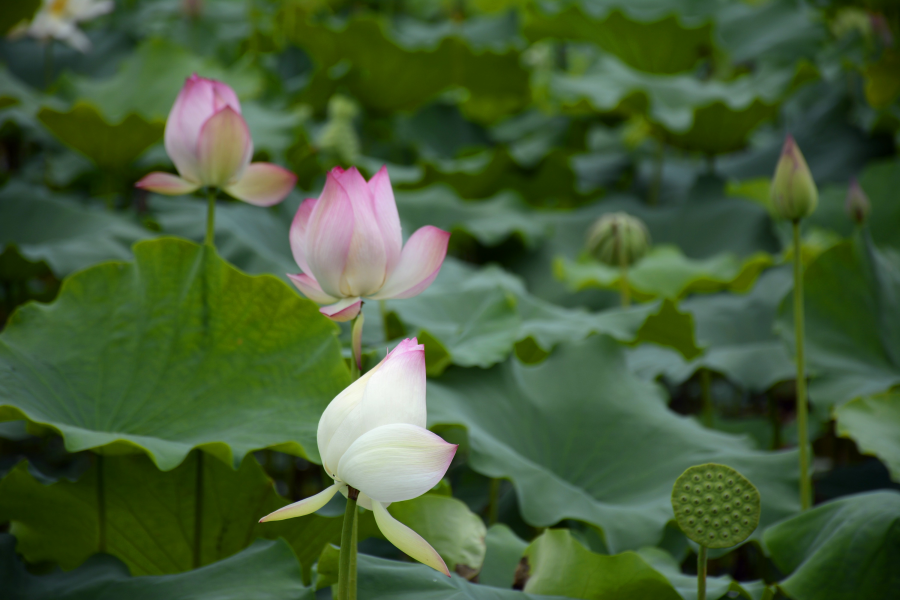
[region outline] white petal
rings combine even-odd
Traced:
[[[399,423],[377,427],[359,437],[347,450],[341,458],[337,468],[338,479],[368,495],[372,499],[381,502],[395,502],[412,499],[425,493],[437,484],[446,472],[458,446],[446,442],[435,434],[419,426]]]
[[[281,520],[308,515],[324,507],[341,487],[347,487],[342,483],[336,483],[315,495],[281,508],[260,519],[260,522],[276,521]]]
[[[343,453],[329,453],[330,443],[336,432],[342,425],[350,414],[361,402],[367,383],[375,373],[380,365],[378,365],[351,384],[330,402],[320,418],[317,430],[317,443],[320,455],[327,473],[333,478],[337,479],[337,466]]]
[[[321,307],[320,312],[336,322],[345,322],[354,319],[360,312],[362,305],[361,299],[356,296],[351,298],[344,298],[333,304]]]
[[[300,274],[287,274],[288,277],[303,294],[311,300],[319,304],[332,304],[339,300],[330,296],[323,291],[316,280],[310,275],[302,273]]]
[[[418,534],[408,527],[393,518],[382,504],[378,502],[373,502],[373,510],[376,522],[380,530],[388,540],[399,549],[412,558],[443,573],[449,577],[450,573],[444,561],[433,547]]]

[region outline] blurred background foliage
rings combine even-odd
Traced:
[[[254,524],[266,511],[322,489],[323,477],[310,436],[319,411],[347,377],[333,360],[315,366],[322,383],[294,408],[302,434],[275,439],[286,424],[270,416],[230,438],[229,425],[206,422],[202,408],[164,422],[133,415],[129,450],[83,414],[105,375],[87,368],[78,385],[53,397],[11,384],[15,368],[52,380],[61,370],[48,358],[88,352],[120,332],[105,316],[127,302],[136,332],[156,317],[143,285],[175,294],[181,282],[154,279],[154,265],[167,265],[163,235],[202,241],[206,205],[198,198],[163,198],[132,188],[150,170],[172,170],[161,142],[167,113],[185,78],[192,73],[225,81],[238,92],[259,159],[278,163],[299,174],[298,190],[271,210],[223,200],[217,214],[217,247],[224,261],[251,275],[296,273],[286,233],[301,199],[318,195],[330,167],[355,164],[368,176],[387,164],[406,233],[428,223],[452,231],[450,254],[435,285],[415,299],[366,304],[365,348],[370,367],[393,340],[416,334],[426,345],[432,427],[463,445],[442,489],[390,510],[429,539],[461,577],[437,582],[419,566],[382,561],[399,556],[366,520],[361,524],[360,597],[498,597],[484,585],[581,598],[692,597],[693,549],[670,522],[669,488],[683,468],[701,461],[730,462],[757,484],[763,496],[763,524],[750,542],[711,561],[710,594],[761,597],[764,580],[794,598],[885,598],[900,587],[896,573],[900,472],[900,357],[897,293],[900,289],[900,3],[882,0],[118,0],[113,12],[83,26],[93,48],[87,53],[30,39],[0,41],[0,327],[27,301],[52,302],[66,279],[75,274],[51,312],[21,308],[0,339],[0,472],[0,518],[20,539],[0,538],[0,572],[16,598],[95,598],[100,588],[141,598],[213,598],[245,588],[277,598],[322,596],[335,579],[341,508],[266,529]],[[821,191],[820,209],[803,224],[817,501],[842,500],[797,518],[795,451],[788,229],[769,215],[769,183],[786,133],[796,137]],[[637,306],[618,308],[619,273],[590,260],[583,250],[586,232],[598,217],[620,210],[644,220],[654,245],[626,282]],[[191,470],[201,445],[214,459],[207,497],[223,494],[222,508],[205,516],[209,568],[190,572]],[[92,492],[103,447],[109,472],[121,506],[137,506],[152,494],[155,505],[110,516],[109,556],[95,556]],[[325,329],[311,331],[305,316],[289,324],[267,361],[293,361],[314,346],[339,354]],[[225,313],[241,292],[226,264],[182,250],[179,269],[201,268],[222,279],[218,308]],[[843,207],[850,179],[856,177],[872,204],[869,222],[856,225]],[[38,1],[2,0],[0,34],[35,12]],[[210,391],[175,374],[157,385],[187,403]],[[93,265],[136,259],[134,281]],[[247,399],[226,385],[218,399],[225,413]],[[91,315],[77,309],[76,284],[94,293]],[[297,295],[282,285],[265,297],[291,308]],[[283,404],[300,378],[277,379]],[[245,382],[246,394],[260,394],[273,380]],[[868,524],[851,545],[846,527]],[[157,386],[147,374],[130,379],[132,385]],[[840,585],[821,585],[845,564]],[[116,370],[141,373],[146,365],[122,363]],[[831,537],[811,540],[822,527],[835,529]],[[56,563],[68,572],[39,576]],[[196,437],[188,424],[208,424]]]

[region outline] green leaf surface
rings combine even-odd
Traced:
[[[888,468],[893,480],[900,482],[900,407],[900,394],[894,391],[879,395],[857,398],[835,408],[834,413],[837,434],[855,441],[861,453],[877,456]]]
[[[764,538],[773,560],[780,570],[789,576],[778,584],[782,590],[795,600],[873,600],[891,597],[900,587],[900,571],[895,567],[900,561],[900,493],[893,491],[880,491],[845,497],[822,505],[786,520],[769,529]]]
[[[162,575],[192,570],[193,563],[197,466],[198,455],[195,451],[173,471],[160,472],[145,455],[105,456],[102,462],[106,517],[106,552],[121,559],[133,575]],[[220,461],[207,456],[203,460],[203,508],[201,565],[209,565],[241,551],[259,537],[287,539],[296,550],[307,572],[325,544],[339,539],[342,519],[315,515],[273,523],[259,524],[259,518],[289,503],[276,493],[271,481],[253,457],[247,457],[236,472]],[[0,482],[0,521],[12,521],[11,531],[18,539],[17,551],[29,562],[51,561],[68,570],[78,567],[99,550],[98,479],[99,463],[95,460],[90,469],[74,482],[63,480],[48,485],[37,480],[23,461]]]
[[[704,293],[726,290],[740,293],[748,291],[763,270],[772,264],[772,257],[761,252],[742,260],[731,254],[722,254],[706,259],[689,259],[675,246],[659,245],[652,248],[648,254],[628,270],[627,282],[633,297],[640,301],[659,297],[680,298],[693,293]],[[587,258],[576,261],[560,256],[555,265],[556,276],[565,282],[572,291],[579,291],[591,287],[606,289],[619,289],[621,284],[621,270]]]
[[[506,524],[496,523],[487,530],[486,539],[486,553],[483,566],[479,575],[479,583],[500,588],[509,588],[513,585],[516,572],[528,543],[517,536]]]
[[[461,424],[467,428],[470,448],[469,461],[473,469],[485,476],[512,480],[523,518],[533,526],[551,526],[568,517],[589,523],[600,529],[611,552],[657,544],[671,515],[671,484],[689,466],[710,460],[736,468],[755,483],[764,499],[760,529],[798,510],[796,483],[796,452],[757,452],[748,439],[706,430],[692,420],[669,412],[661,388],[637,379],[626,370],[622,348],[610,338],[597,336],[578,343],[563,344],[541,364],[527,367],[514,359],[488,370],[453,370],[429,384],[429,419],[432,424]],[[653,440],[636,446],[634,439]]]
[[[71,197],[52,193],[45,188],[33,186],[15,180],[0,189],[0,246],[14,244],[22,255],[32,261],[45,261],[57,276],[64,276],[102,261],[132,259],[131,247],[135,242],[153,237],[154,233],[145,229],[129,218],[92,206],[86,205]]]
[[[0,533],[0,578],[4,583],[0,597],[18,600],[118,600],[125,597],[131,600],[238,600],[251,597],[257,600],[312,600],[315,596],[311,589],[304,587],[296,560],[289,546],[283,541],[258,541],[241,553],[224,560],[190,572],[174,575],[131,577],[123,564],[112,557],[99,555],[92,558],[78,569],[67,573],[57,571],[47,575],[33,576],[15,556],[15,537]]]
[[[662,548],[646,547],[638,550],[637,554],[650,566],[666,578],[684,600],[698,600],[696,575],[687,575],[683,573],[677,560]],[[723,598],[735,598],[739,594],[743,597],[759,600],[763,586],[762,582],[754,582],[738,583],[729,576],[713,576],[707,575],[706,582],[707,599],[711,600]]]
[[[120,121],[111,123],[90,104],[78,103],[67,111],[59,111],[49,108],[42,108],[36,116],[60,141],[89,158],[100,168],[114,171],[124,169],[146,150],[163,137],[164,123],[160,121],[148,121],[134,114],[129,114]]]
[[[0,420],[26,419],[60,432],[70,453],[91,448],[103,453],[144,452],[164,471],[180,465],[191,449],[199,446],[227,463],[238,465],[248,451],[269,447],[318,460],[315,434],[318,418],[328,402],[350,382],[340,351],[334,324],[321,315],[314,303],[300,298],[283,283],[271,277],[248,277],[223,261],[210,248],[175,239],[159,239],[135,245],[135,263],[105,263],[67,278],[56,301],[49,305],[26,305],[13,314],[0,338]]]
[[[900,285],[900,269],[874,247],[869,236],[861,235],[834,246],[819,256],[804,272],[804,295],[806,327],[805,346],[811,379],[809,387],[810,401],[824,408],[843,403],[854,398],[883,392],[900,382],[900,322],[896,308]],[[793,293],[783,300],[779,314],[780,335],[793,349]]]
[[[524,589],[529,593],[562,595],[567,597],[588,600],[642,600],[648,598],[663,600],[681,600],[681,597],[667,579],[648,564],[636,552],[626,552],[614,555],[602,555],[591,552],[583,546],[566,530],[549,530],[531,543],[525,553],[529,568],[529,577]]]

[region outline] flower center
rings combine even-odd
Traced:
[[[52,0],[51,5],[50,3],[49,11],[53,16],[60,17],[67,11],[69,0]]]

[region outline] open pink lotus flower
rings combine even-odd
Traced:
[[[165,129],[165,146],[181,177],[161,172],[151,173],[136,183],[136,187],[168,195],[180,195],[190,193],[204,186],[219,188],[235,198],[259,206],[269,206],[282,201],[296,183],[296,176],[282,167],[269,163],[250,163],[253,153],[253,145],[248,126],[241,114],[240,104],[232,88],[221,82],[200,77],[195,74],[187,79],[170,112]]]
[[[415,231],[403,247],[400,221],[387,171],[384,166],[367,183],[355,167],[346,171],[338,167],[328,173],[324,189],[318,199],[306,199],[299,208],[290,229],[290,242],[294,258],[304,273],[288,276],[305,296],[320,304],[328,304],[319,310],[335,321],[345,321],[355,318],[359,312],[363,298],[379,299],[408,298],[419,294],[429,286],[438,274],[446,254],[450,234],[433,226],[425,226]]]
[[[284,507],[262,518],[260,522],[277,521],[311,514],[326,505],[337,492],[348,495],[348,485],[359,491],[358,505],[374,512],[376,524],[387,540],[411,557],[449,576],[445,562],[430,544],[410,528],[396,520],[387,510],[389,504],[415,498],[424,494],[442,480],[458,448],[426,429],[426,380],[424,347],[414,338],[404,340],[375,367],[353,383],[332,400],[321,416],[317,432],[317,446],[326,472],[335,483],[317,494]]]

